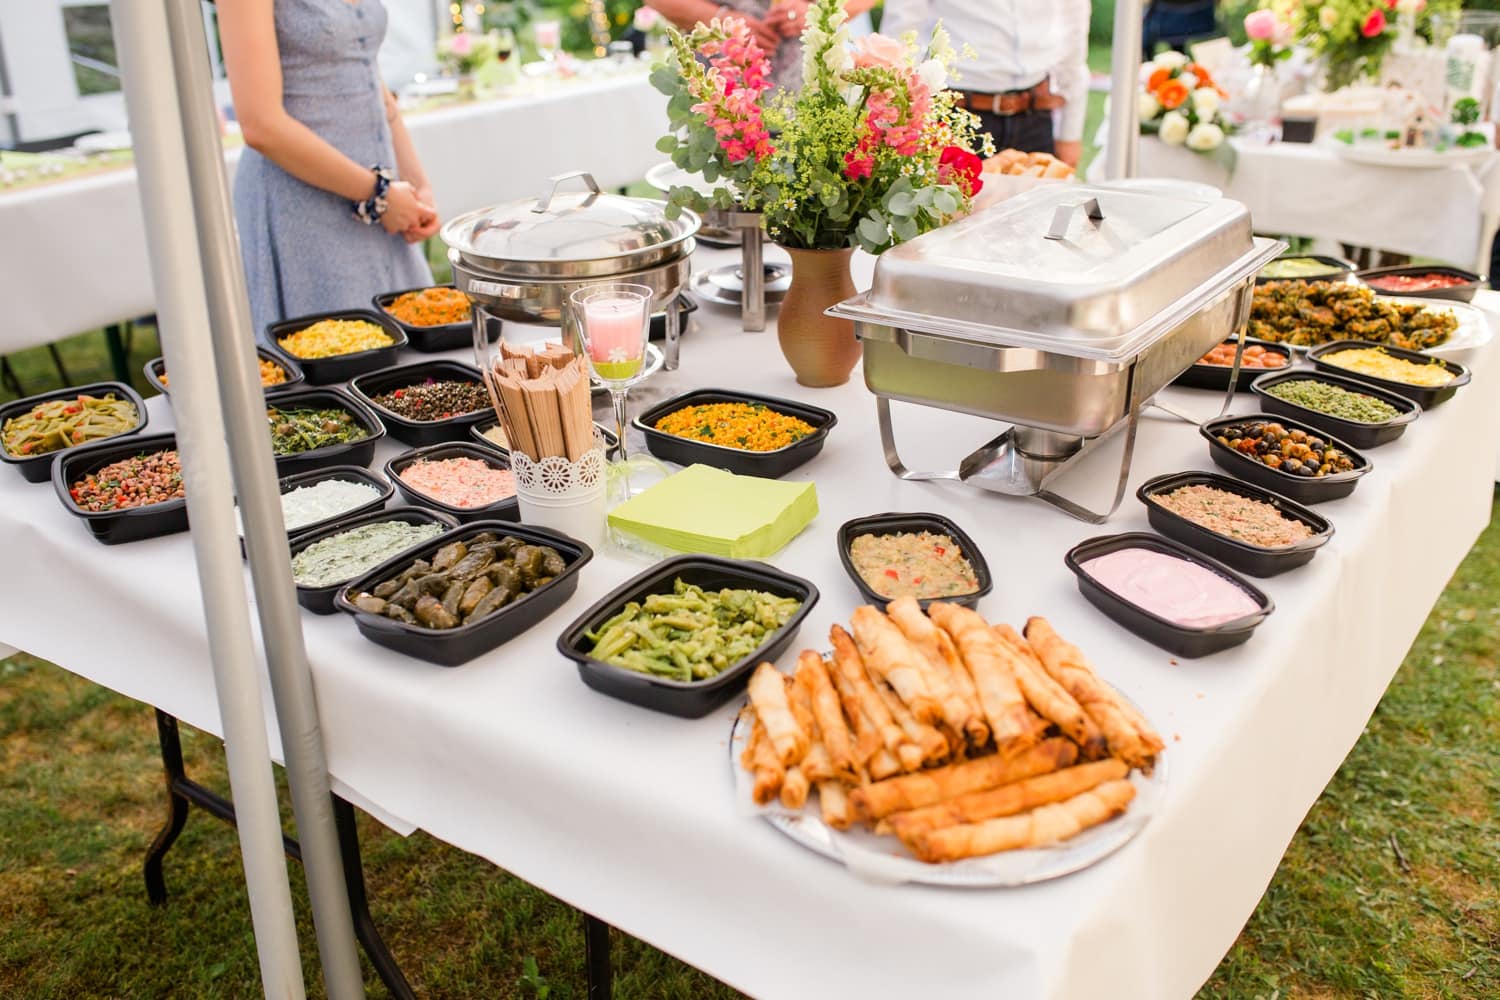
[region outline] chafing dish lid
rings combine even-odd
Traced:
[[[696,215],[685,210],[677,220],[666,218],[664,202],[604,193],[589,173],[577,172],[552,178],[543,196],[476,210],[451,219],[442,229],[441,238],[472,266],[497,274],[572,276],[577,264],[618,264],[608,270],[630,271],[650,263],[691,252],[700,221]],[[584,192],[558,191],[562,182],[580,177],[590,189]]]
[[[1159,317],[1190,299],[1200,299],[1208,281],[1230,288],[1251,257],[1258,257],[1247,208],[1234,200],[1175,197],[1154,192],[1062,183],[1038,188],[886,251],[877,261],[872,289],[855,308],[862,318],[902,325],[902,319],[927,330],[947,329],[970,336],[992,330],[997,336],[978,339],[1058,346],[1060,353],[1117,355],[1144,346],[1136,341],[1162,327]]]

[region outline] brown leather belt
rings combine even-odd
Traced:
[[[1049,80],[1045,80],[1029,89],[1010,91],[997,94],[960,91],[961,102],[960,106],[974,112],[985,112],[1001,116],[1013,116],[1033,110],[1050,111],[1063,107],[1067,99],[1051,93]]]

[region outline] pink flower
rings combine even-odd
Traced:
[[[1381,34],[1386,26],[1386,20],[1384,12],[1377,8],[1371,12],[1361,27],[1361,34],[1367,38],[1373,38]]]
[[[1257,41],[1270,41],[1276,36],[1278,20],[1274,12],[1268,9],[1262,9],[1251,12],[1244,18],[1244,28],[1249,39]]]
[[[869,178],[872,173],[874,162],[873,156],[862,155],[857,151],[852,151],[844,155],[844,161],[846,165],[844,173],[849,180],[860,180]]]
[[[653,8],[644,4],[635,11],[633,18],[633,27],[643,33],[648,33],[658,24],[661,14]]]
[[[940,155],[938,173],[939,179],[945,183],[955,183],[970,197],[978,193],[983,185],[981,178],[983,163],[977,155],[965,149],[954,146],[947,146]]]
[[[468,56],[472,51],[472,45],[473,41],[472,36],[465,32],[461,32],[454,35],[450,44],[450,49],[453,54],[460,57]]]
[[[854,61],[855,66],[861,68],[871,67],[899,69],[906,65],[907,49],[901,42],[880,34],[872,34],[859,39],[855,42]]]

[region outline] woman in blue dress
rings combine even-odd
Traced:
[[[234,200],[254,324],[259,332],[274,321],[325,311],[367,307],[375,294],[432,284],[432,277],[419,243],[437,232],[439,223],[429,184],[391,94],[380,79],[376,58],[388,19],[380,0],[218,0],[218,25],[236,113],[247,148],[235,176]]]

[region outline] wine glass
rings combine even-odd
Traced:
[[[556,62],[561,46],[561,22],[556,19],[547,19],[533,22],[534,39],[539,53],[543,59],[550,65]]]

